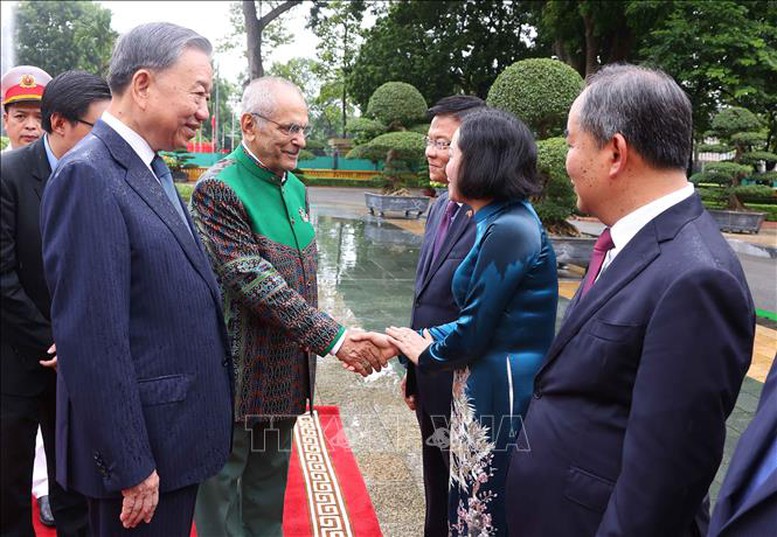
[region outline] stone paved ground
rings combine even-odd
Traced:
[[[317,228],[320,253],[319,282],[320,306],[346,325],[381,330],[389,324],[404,325],[408,324],[415,268],[424,220],[382,220],[368,216],[361,192],[350,189],[310,188],[312,211]],[[419,434],[414,414],[407,409],[399,394],[400,365],[364,379],[343,370],[334,358],[320,358],[317,386],[317,404],[339,405],[346,433],[363,475],[383,532],[388,537],[408,537],[422,534],[424,506]],[[723,463],[711,488],[711,496],[715,497],[739,436],[752,418],[763,385],[757,379],[746,378],[735,408],[727,424],[728,430]],[[560,286],[562,296],[571,296],[578,282],[573,271],[567,271]],[[764,352],[773,356],[777,348],[777,340],[761,338]],[[766,265],[766,278],[775,265]],[[770,362],[760,368],[767,371]]]

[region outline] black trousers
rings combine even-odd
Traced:
[[[32,521],[31,488],[37,428],[41,427],[47,461],[47,471],[49,479],[49,494],[52,512],[56,521],[58,536],[88,536],[87,504],[84,497],[73,491],[65,491],[56,481],[55,430],[55,402],[56,394],[55,383],[51,382],[38,396],[24,396],[1,394],[0,399],[0,534],[4,536],[35,536]]]
[[[191,531],[195,502],[199,485],[195,484],[178,490],[161,493],[155,513],[150,523],[140,522],[135,528],[129,529],[124,528],[119,518],[122,508],[122,498],[112,499],[88,499],[90,528],[94,537],[115,537],[119,536],[136,537],[189,537]]]
[[[419,404],[416,408],[416,415],[420,428],[422,440],[422,453],[423,473],[426,507],[425,515],[424,532],[425,537],[436,537],[448,535],[448,487],[450,466],[449,453],[449,416],[429,416]]]

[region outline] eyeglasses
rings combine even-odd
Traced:
[[[88,121],[81,119],[76,119],[76,122],[84,124],[90,127],[94,127],[95,123],[92,123]]]
[[[306,138],[310,135],[312,128],[309,126],[303,126],[295,124],[291,124],[285,125],[277,122],[259,113],[251,112],[251,115],[259,117],[276,125],[278,128],[284,135],[292,137],[300,133]]]
[[[439,139],[433,140],[426,136],[424,138],[424,142],[427,147],[433,147],[440,151],[444,151],[449,149],[451,142],[443,139]]]

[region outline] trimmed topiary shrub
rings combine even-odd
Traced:
[[[519,61],[506,68],[495,80],[488,93],[487,104],[511,113],[525,122],[537,135],[539,139],[560,135],[564,129],[569,108],[584,86],[584,81],[574,69],[560,61],[551,59],[528,59]]]
[[[717,153],[734,153],[733,159],[725,161],[708,163],[702,172],[694,174],[690,179],[693,183],[714,183],[722,186],[727,197],[726,208],[730,210],[744,210],[745,197],[752,193],[748,190],[742,190],[741,186],[743,179],[748,178],[760,183],[759,175],[766,175],[755,173],[755,165],[758,161],[777,162],[777,155],[765,150],[766,134],[762,121],[748,109],[737,107],[728,107],[717,113],[712,122],[712,130],[706,135],[718,138]]]
[[[413,85],[403,82],[386,82],[375,90],[369,100],[365,116],[376,119],[393,129],[400,127],[408,127],[424,120],[427,112],[427,105],[423,96]]]
[[[364,117],[360,117],[348,121],[346,128],[353,138],[353,143],[356,145],[362,144],[387,131],[388,127],[381,122],[377,120]]]
[[[350,159],[359,158],[365,158],[375,162],[384,158],[384,168],[382,174],[385,179],[384,192],[393,192],[403,185],[405,181],[401,173],[408,168],[415,169],[424,159],[425,144],[423,134],[407,131],[393,132],[380,135],[369,142],[353,149],[345,157]]]
[[[565,168],[567,150],[566,139],[557,137],[539,141],[537,145],[537,171],[543,185],[543,191],[536,199],[532,200],[534,206],[547,231],[552,234],[568,236],[573,235],[579,235],[576,228],[565,221],[573,214],[576,204],[576,196]]]

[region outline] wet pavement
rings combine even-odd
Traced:
[[[408,325],[415,273],[424,221],[374,218],[368,214],[360,189],[310,188],[311,210],[319,247],[319,306],[347,326],[381,331],[388,325]],[[414,536],[423,534],[424,505],[419,433],[414,414],[405,405],[399,393],[399,381],[404,369],[393,360],[390,368],[364,379],[342,369],[334,358],[319,358],[316,403],[339,406],[345,431],[366,483],[384,535],[389,536]],[[754,378],[746,378],[735,409],[728,421],[728,431],[723,464],[711,488],[711,496],[715,498],[738,437],[752,418],[763,384]],[[777,260],[746,254],[755,259],[754,263],[761,272],[753,276],[759,287],[760,306],[775,312],[771,296]],[[559,320],[579,280],[580,273],[573,270],[562,272]],[[771,340],[764,344],[771,349]]]

